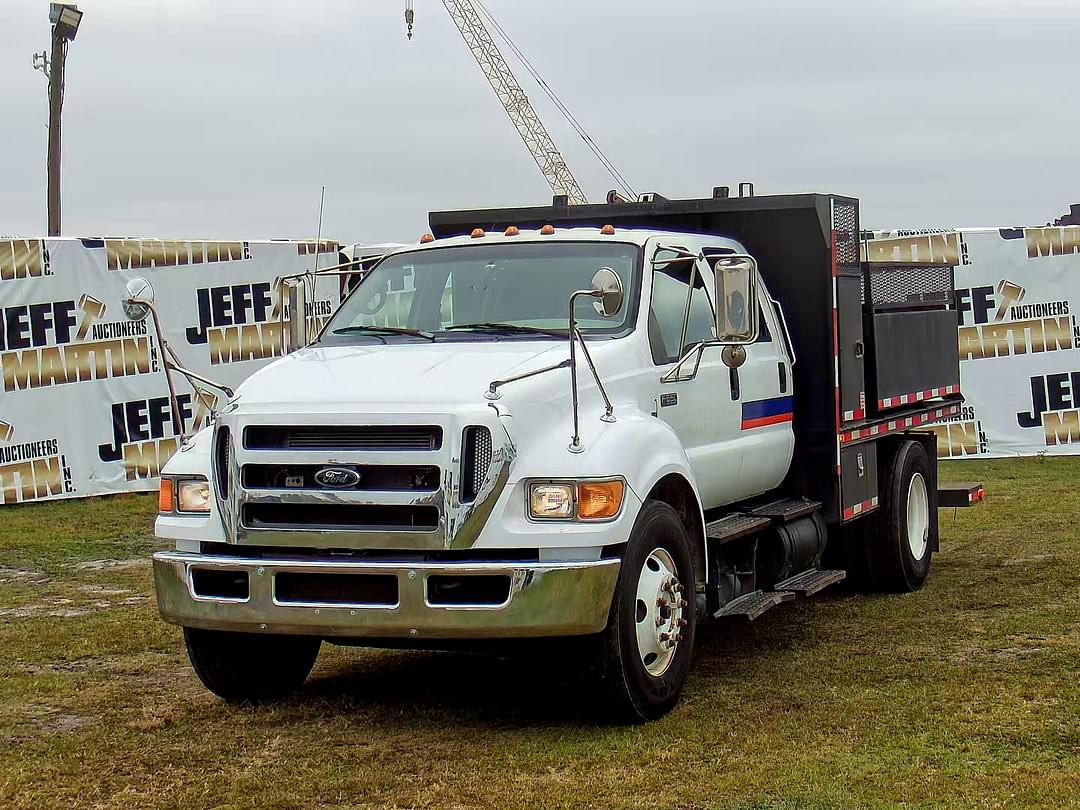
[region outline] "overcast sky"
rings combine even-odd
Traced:
[[[1080,0],[1058,0],[485,0],[491,11],[636,189],[674,196],[707,196],[714,185],[752,179],[759,194],[825,190],[861,197],[865,227],[901,227],[1042,224],[1080,200],[1080,104]],[[321,184],[327,186],[323,235],[345,241],[412,241],[425,230],[428,209],[550,202],[550,191],[438,0],[416,0],[416,33],[411,43],[405,37],[402,0],[82,0],[83,24],[70,50],[64,117],[63,224],[64,234],[248,238],[314,236]],[[45,77],[31,68],[32,53],[49,47],[48,3],[43,0],[0,0],[0,234],[29,236],[45,233],[47,98]],[[613,182],[521,69],[522,82],[590,199],[600,201]]]

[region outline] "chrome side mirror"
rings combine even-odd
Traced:
[[[714,263],[716,331],[717,342],[727,344],[746,344],[755,342],[759,333],[756,270],[756,262],[751,256],[720,256]]]
[[[144,277],[133,277],[126,283],[125,288],[127,295],[123,303],[122,308],[125,315],[129,320],[136,321],[144,320],[150,313],[150,305],[154,300],[154,289]]]
[[[596,272],[591,281],[591,294],[598,299],[594,302],[594,307],[599,314],[606,318],[612,318],[620,312],[624,301],[624,288],[620,277],[611,267],[603,267]]]

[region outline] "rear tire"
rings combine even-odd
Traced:
[[[909,440],[899,446],[881,486],[882,505],[878,513],[866,519],[866,572],[868,583],[875,591],[911,592],[921,588],[929,573],[932,555],[938,544],[937,493],[933,471],[925,449],[921,443]]]
[[[689,536],[683,523],[671,505],[649,500],[643,507],[631,532],[615,590],[608,627],[598,640],[596,675],[597,687],[614,720],[619,722],[640,723],[661,717],[676,705],[687,680],[695,637],[696,611],[693,567]]]
[[[265,635],[200,629],[184,627],[184,635],[189,659],[198,677],[209,690],[226,701],[236,703],[265,701],[283,697],[296,691],[308,676],[318,655],[321,639],[307,636]]]

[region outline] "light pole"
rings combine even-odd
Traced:
[[[61,118],[63,99],[65,62],[68,43],[74,40],[83,15],[74,4],[50,3],[50,21],[52,25],[51,58],[46,58],[44,53],[34,55],[34,67],[45,73],[49,80],[48,179],[48,236],[60,235],[61,221],[60,170],[61,164]]]

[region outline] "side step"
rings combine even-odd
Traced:
[[[769,526],[771,522],[770,518],[737,513],[733,513],[707,524],[706,529],[706,538],[722,542],[728,542],[742,537]]]
[[[810,569],[778,583],[775,586],[778,591],[790,591],[807,596],[815,594],[827,587],[841,581],[846,578],[846,572],[842,570],[832,570]]]
[[[782,498],[744,510],[747,514],[774,519],[784,523],[809,515],[815,512],[821,507],[821,503],[804,498]]]
[[[714,614],[715,618],[734,616],[745,616],[748,620],[753,621],[774,606],[795,599],[795,593],[788,591],[781,591],[769,592],[758,590],[736,598],[722,607]]]

